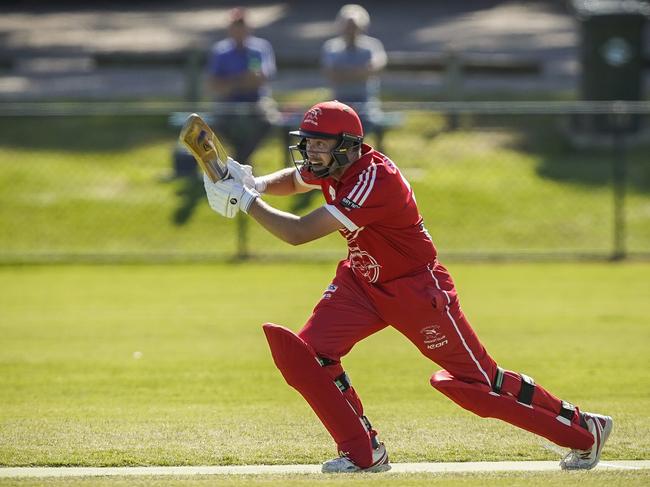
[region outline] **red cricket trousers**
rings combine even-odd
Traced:
[[[365,284],[353,273],[347,261],[342,261],[338,266],[335,278],[299,334],[322,357],[338,361],[360,340],[390,325],[404,335],[427,357],[460,379],[490,383],[496,372],[496,364],[480,342],[460,308],[452,278],[444,267],[438,263],[411,275],[380,284]]]
[[[358,341],[390,325],[406,337],[428,358],[446,370],[455,378],[466,383],[492,387],[497,371],[497,365],[481,343],[462,311],[453,281],[446,268],[437,261],[415,273],[385,283],[367,284],[355,275],[347,261],[342,261],[338,266],[335,278],[314,309],[313,314],[299,333],[300,337],[311,346],[320,357],[329,359],[331,365],[327,368],[333,378],[344,372],[340,361]],[[527,423],[536,419],[524,418],[524,423],[504,412],[500,418],[546,437],[564,446],[585,449],[591,445],[590,434],[576,440],[574,435],[565,441],[562,433],[540,431],[540,427],[528,427]],[[546,410],[554,417],[562,408],[562,401],[538,385],[535,385],[533,404],[539,411]],[[515,398],[520,390],[522,378],[517,372],[505,371],[501,391]],[[363,407],[354,389],[350,388],[344,392],[359,414],[363,416]],[[571,423],[579,422],[579,412],[576,407]]]

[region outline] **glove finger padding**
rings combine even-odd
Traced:
[[[252,173],[252,167],[248,165],[243,165],[232,159],[233,158],[228,157],[227,162],[227,166],[229,173],[235,181],[248,188],[255,189],[255,179]]]
[[[214,183],[206,176],[204,176],[204,186],[210,207],[216,212],[228,218],[232,218],[241,210],[247,213],[254,200],[259,197],[259,193],[253,189],[247,188],[233,179],[222,180]]]
[[[229,185],[225,185],[223,181],[220,181],[214,184],[204,173],[204,186],[209,205],[212,210],[227,218],[233,218],[239,210],[239,204],[238,206],[239,197],[235,198],[235,204],[231,203],[231,191]]]

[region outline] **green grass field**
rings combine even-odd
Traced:
[[[260,325],[267,320],[298,329],[330,280],[333,264],[245,264],[146,266],[3,266],[0,274],[0,466],[56,466],[199,465],[317,463],[335,454],[331,440],[301,398],[283,382],[271,359]],[[650,303],[647,286],[650,263],[627,264],[452,264],[464,308],[490,352],[503,366],[529,374],[558,395],[588,410],[611,414],[617,422],[604,454],[603,459],[647,459],[650,446],[648,431],[650,403]],[[495,420],[482,420],[454,405],[428,385],[428,377],[437,368],[390,328],[357,345],[344,363],[394,461],[556,460],[557,456],[542,440]],[[576,475],[550,474],[535,476],[533,485],[576,485],[584,481],[641,485],[650,481],[647,471],[629,472],[596,472]],[[465,485],[477,476],[400,475],[399,485]],[[531,474],[494,474],[480,478],[485,485],[528,484]],[[274,478],[230,478],[223,485],[266,485]],[[316,480],[310,476],[290,476],[278,482],[304,486]],[[316,485],[341,485],[341,479],[319,479]],[[63,485],[62,480],[38,481],[38,485]],[[394,485],[389,478],[374,480],[373,485]],[[147,485],[168,484],[171,479],[148,480]],[[2,485],[30,485],[28,480],[16,480]],[[120,479],[104,479],[105,485],[122,485]],[[353,481],[362,486],[369,478],[361,476]],[[84,479],[67,482],[85,486]],[[210,481],[198,478],[191,485]]]
[[[298,330],[329,282],[334,264],[222,263],[218,264],[136,265],[0,265],[0,466],[82,466],[275,464],[318,463],[336,454],[331,440],[301,398],[283,382],[270,357],[260,325],[269,320]],[[201,186],[189,180],[167,181],[176,131],[168,126],[164,116],[0,118],[0,262],[156,259],[228,259],[237,251],[236,222],[220,219],[208,209]],[[608,256],[612,248],[611,150],[572,150],[558,128],[563,117],[462,117],[459,131],[446,131],[443,115],[409,111],[402,126],[386,135],[386,149],[414,186],[421,211],[443,258],[460,254],[576,254]],[[451,264],[466,312],[493,356],[505,367],[527,373],[561,397],[590,410],[614,415],[616,425],[603,459],[649,459],[650,357],[650,262],[620,264]],[[428,378],[437,368],[390,328],[356,346],[344,363],[394,462],[509,460],[557,460],[545,441],[494,420],[482,420],[458,408],[429,386]],[[650,484],[649,471],[596,472],[581,473],[353,476],[344,478],[306,475],[186,478],[0,479],[0,485],[338,485],[633,485]],[[627,156],[626,245],[630,252],[650,252],[650,176],[646,147],[634,147]],[[336,235],[293,249],[252,224],[248,229],[249,251],[258,255],[329,258],[344,255],[344,243]],[[278,137],[273,137],[255,155],[256,173],[279,169],[287,156]],[[291,209],[297,200],[267,198],[281,209]],[[302,212],[322,203],[314,197]]]

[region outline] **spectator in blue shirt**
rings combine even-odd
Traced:
[[[340,10],[336,19],[337,26],[340,32],[340,36],[326,41],[322,48],[321,63],[325,75],[331,86],[333,98],[354,107],[361,117],[366,131],[371,130],[373,112],[379,111],[379,82],[378,73],[386,66],[387,58],[383,45],[380,41],[365,34],[370,23],[370,18],[366,9],[356,4],[346,4]]]
[[[251,164],[250,157],[271,128],[272,122],[277,113],[268,82],[276,71],[275,56],[271,45],[267,40],[252,36],[245,9],[235,8],[230,11],[229,37],[216,43],[213,47],[208,60],[208,80],[210,91],[220,105],[215,111],[214,122],[215,128],[234,149],[232,157],[243,164]]]

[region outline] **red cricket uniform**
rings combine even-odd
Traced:
[[[437,260],[436,251],[418,210],[412,188],[389,158],[364,143],[361,157],[346,170],[339,181],[332,178],[316,179],[303,169],[296,177],[299,184],[313,188],[320,187],[326,200],[325,208],[346,227],[340,232],[348,244],[348,257],[338,264],[336,275],[299,335],[318,355],[331,361],[328,370],[333,378],[344,372],[339,361],[360,340],[390,325],[409,339],[424,355],[444,368],[455,378],[469,384],[479,384],[489,392],[498,373],[497,365],[480,342],[461,309],[453,281],[446,269]],[[573,448],[589,448],[591,436],[576,439],[557,432],[555,426],[531,424],[538,420],[527,416],[519,422],[519,411],[511,412],[497,403],[497,416],[493,416],[491,403],[487,415],[501,418],[542,435],[559,444]],[[562,401],[536,384],[531,405],[548,411],[553,421],[563,405]],[[522,375],[506,370],[499,380],[499,392],[516,399],[522,386]],[[364,414],[361,402],[351,387],[345,393],[359,415]],[[578,409],[569,423],[580,421]],[[483,415],[475,406],[467,408]],[[486,392],[486,403],[491,400]]]
[[[336,275],[305,325],[297,335],[287,328],[271,323],[264,324],[263,328],[275,363],[288,384],[304,397],[337,444],[341,457],[322,464],[324,473],[359,470],[380,471],[387,469],[388,456],[363,412],[363,406],[339,361],[358,341],[390,325],[409,339],[424,355],[444,368],[431,376],[431,385],[464,408],[480,416],[499,418],[573,450],[562,462],[563,468],[592,468],[597,462],[604,442],[611,431],[612,420],[606,416],[582,414],[572,404],[561,401],[525,375],[503,369],[496,364],[480,342],[461,310],[454,284],[447,270],[437,261],[435,248],[425,227],[410,186],[390,159],[366,145],[362,145],[360,158],[351,160],[349,151],[363,140],[363,126],[352,108],[335,100],[316,104],[306,112],[299,129],[289,134],[302,139],[298,144],[290,147],[299,171],[295,173],[297,184],[322,190],[326,201],[325,207],[342,225],[341,233],[348,244],[348,257],[338,264]],[[310,139],[336,139],[337,147],[330,151],[332,164],[347,165],[340,178],[316,178],[315,174],[327,174],[330,169],[316,166],[309,161]]]
[[[349,351],[356,342],[390,324],[406,336],[427,356],[452,372],[469,379],[489,382],[496,371],[495,364],[478,340],[460,309],[452,280],[444,267],[437,262],[436,251],[418,210],[412,188],[392,161],[384,155],[364,144],[362,157],[348,168],[340,181],[331,178],[312,180],[303,171],[303,182],[310,185],[319,183],[327,202],[326,209],[347,227],[340,232],[348,242],[348,257],[339,263],[335,278],[316,307],[312,316],[299,334],[318,354],[337,361]]]

